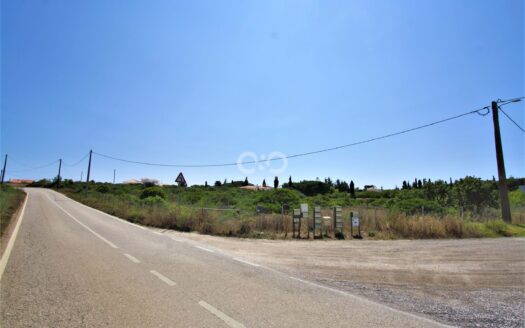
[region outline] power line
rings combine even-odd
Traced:
[[[497,99],[498,106],[504,106],[509,104],[512,103],[520,102],[521,100],[525,99],[525,97],[520,97],[511,99],[505,100]]]
[[[48,164],[46,164],[39,166],[27,168],[22,169],[18,170],[15,170],[9,171],[13,173],[24,172],[29,171],[36,170],[49,167],[57,163],[59,161],[58,159]]]
[[[64,163],[64,165],[69,167],[73,167],[79,164],[86,159],[89,155],[89,153],[86,153],[81,159],[77,161],[73,164],[68,164]]]
[[[523,132],[525,132],[525,130],[516,122],[504,111],[503,110],[501,107],[498,107],[498,110],[501,112],[513,123]]]
[[[412,128],[396,132],[373,138],[338,146],[334,147],[326,148],[309,152],[295,154],[282,157],[269,158],[267,161],[271,161],[295,158],[332,151],[368,143],[404,134],[453,120],[469,115],[474,114],[485,116],[490,113],[490,106],[485,106],[485,107],[471,111],[437,121]],[[93,153],[99,156],[114,160],[135,164],[154,166],[171,167],[192,168],[217,167],[234,166],[244,164],[254,164],[259,161],[254,160],[250,161],[229,163],[209,164],[197,164],[193,165],[183,164],[173,164],[155,163],[131,160],[125,159],[103,154],[93,151]],[[517,98],[512,100],[516,101]],[[504,101],[509,103],[509,101]]]

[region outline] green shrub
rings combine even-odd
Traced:
[[[101,185],[97,186],[95,190],[100,193],[105,193],[109,192],[109,187],[106,185]]]
[[[162,188],[158,187],[149,187],[145,189],[144,189],[141,194],[139,198],[144,199],[148,197],[153,197],[157,196],[163,199],[166,199],[166,194],[164,190]]]

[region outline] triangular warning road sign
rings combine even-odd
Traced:
[[[182,172],[180,172],[175,181],[176,182],[180,185],[186,185],[186,181],[184,177]]]

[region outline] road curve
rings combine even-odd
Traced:
[[[396,310],[349,294],[291,277],[243,258],[237,258],[222,250],[181,238],[174,239],[156,230],[137,226],[85,206],[51,190],[27,188],[28,198],[19,231],[0,282],[0,323],[2,327],[294,327],[298,326],[307,327],[439,327],[443,325],[434,321]]]

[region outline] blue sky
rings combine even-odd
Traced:
[[[10,155],[6,178],[38,178],[56,176],[57,165],[35,170],[28,170],[60,158],[72,165],[90,150],[138,161],[185,164],[235,163],[244,152],[254,153],[259,159],[276,151],[288,155],[354,142],[409,128],[489,105],[492,100],[524,96],[524,7],[523,0],[356,1],[46,1],[5,0],[1,9],[1,153]],[[488,179],[497,174],[491,116],[472,115],[445,124],[364,145],[289,160],[279,177],[283,183],[291,175],[294,180],[330,177],[356,181],[357,187],[368,183],[390,188],[412,178],[458,178],[470,174]],[[151,176],[170,184],[181,170],[190,184],[245,178],[239,167],[207,168],[152,167],[122,163],[94,156],[92,174],[95,180],[110,181],[116,168],[118,181]],[[524,135],[508,119],[500,117],[507,175],[525,176]],[[272,181],[278,161],[268,167],[263,160],[248,177],[251,182]],[[524,126],[524,102],[504,107],[507,113]],[[84,160],[77,167],[63,166],[63,177],[78,179],[88,166]]]

